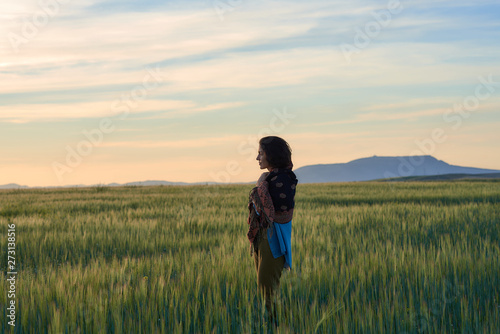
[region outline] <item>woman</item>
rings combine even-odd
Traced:
[[[281,275],[283,269],[291,270],[292,264],[291,235],[291,229],[294,206],[294,200],[297,182],[297,178],[292,171],[293,166],[291,158],[291,150],[287,142],[280,137],[270,136],[262,138],[259,142],[259,150],[257,158],[261,169],[267,169],[268,172],[263,173],[259,179],[255,188],[251,191],[248,205],[249,213],[248,221],[249,225],[248,237],[251,244],[251,254],[253,254],[257,273],[257,279],[259,290],[264,294],[267,310],[272,320],[277,316],[272,300],[275,292],[279,286]]]

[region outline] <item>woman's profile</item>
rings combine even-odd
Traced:
[[[276,291],[279,287],[281,275],[284,269],[291,270],[292,264],[291,234],[296,186],[298,182],[296,176],[292,170],[293,166],[290,147],[286,141],[279,137],[270,136],[262,138],[259,142],[259,149],[257,158],[260,168],[269,170],[263,173],[250,193],[248,206],[249,212],[248,222],[249,230],[247,235],[251,245],[251,252],[253,256],[257,273],[257,280],[259,291],[264,295],[267,312],[273,322],[276,321],[276,311],[273,299]]]

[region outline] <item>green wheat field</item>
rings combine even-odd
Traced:
[[[500,333],[500,181],[458,181],[446,182],[298,184],[292,239],[293,271],[283,274],[277,298],[279,325],[276,329],[267,324],[257,285],[255,269],[247,238],[247,201],[252,185],[164,186],[150,187],[105,187],[10,190],[0,190],[0,276],[0,331],[10,333],[389,333]],[[8,224],[16,224],[16,327],[9,326],[7,272]]]

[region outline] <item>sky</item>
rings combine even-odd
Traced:
[[[261,172],[256,160],[259,138],[269,135],[281,136],[291,145],[294,168],[315,164],[342,163],[369,156],[431,155],[450,164],[500,170],[500,4],[497,0],[345,1],[206,0],[202,1],[44,0],[2,0],[0,11],[0,184],[14,183],[30,186],[86,185],[155,180],[194,182],[249,182],[257,180]]]

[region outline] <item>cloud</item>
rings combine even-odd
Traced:
[[[120,113],[114,110],[112,101],[99,101],[97,102],[67,103],[65,104],[22,104],[16,105],[0,106],[0,121],[8,122],[21,123],[40,121],[58,121],[71,119],[94,118],[100,118],[116,116],[123,118],[127,117],[129,113]],[[161,100],[145,100],[137,102],[137,108],[132,108],[128,109],[130,114],[158,111],[164,111],[184,109],[189,110],[197,105],[191,101]]]
[[[192,101],[178,100],[144,100],[135,102],[138,107],[132,107],[118,99],[114,101],[106,101],[56,104],[52,103],[42,104],[27,104],[0,106],[0,122],[21,123],[25,123],[39,121],[60,121],[73,119],[118,117],[122,119],[129,117],[136,119],[166,119],[191,117],[195,114],[199,114],[211,112],[216,112],[221,110],[239,107],[246,104],[239,102],[233,102],[202,105],[196,103]],[[150,113],[157,112],[155,116],[138,116],[141,114]],[[122,109],[118,110],[115,108],[118,104]]]
[[[75,15],[49,23],[41,34],[27,45],[20,54],[9,53],[8,47],[4,48],[3,62],[37,67],[54,66],[67,68],[77,63],[92,64],[108,61],[109,69],[118,69],[137,62],[149,63],[231,49],[232,48],[259,44],[304,33],[314,25],[313,21],[296,23],[284,20],[274,21],[252,18],[223,25],[211,11],[189,11],[131,12],[102,15]],[[260,21],[257,25],[255,21]]]
[[[303,124],[302,126],[306,128],[316,126],[344,125],[351,124],[373,124],[374,122],[387,125],[387,121],[397,121],[401,125],[403,120],[406,123],[411,122],[413,123],[419,121],[418,125],[421,126],[422,119],[431,118],[436,125],[446,125],[450,126],[449,122],[445,122],[443,116],[453,110],[455,105],[460,105],[464,98],[462,97],[455,97],[446,99],[440,98],[426,100],[424,99],[412,99],[406,102],[378,104],[368,105],[357,110],[353,118]],[[484,102],[481,102],[478,108],[469,112],[470,115],[464,119],[468,119],[475,114],[491,114],[497,112],[500,99],[493,97]],[[435,123],[436,118],[439,123]],[[453,112],[458,115],[457,111]]]
[[[228,109],[238,108],[246,105],[246,103],[240,102],[228,102],[226,103],[221,103],[211,104],[204,106],[199,106],[191,108],[187,108],[179,110],[171,111],[167,113],[158,114],[153,116],[139,117],[135,117],[135,119],[143,119],[141,120],[150,119],[172,119],[187,118],[192,116],[195,114],[205,114],[211,112],[216,112],[221,110]]]
[[[404,41],[393,43],[381,34],[381,40],[375,38],[370,46],[353,56],[353,66],[348,66],[338,46],[343,42],[353,42],[354,30],[345,35],[348,24],[345,15],[370,19],[369,12],[375,10],[376,6],[355,7],[337,2],[333,4],[319,1],[310,4],[281,2],[266,4],[259,3],[238,8],[222,23],[211,10],[188,11],[130,12],[118,12],[114,14],[85,16],[77,15],[51,22],[43,33],[18,55],[4,55],[0,72],[0,82],[10,82],[2,87],[2,93],[15,93],[89,88],[98,86],[110,90],[120,85],[134,85],[142,79],[145,66],[161,63],[166,72],[169,85],[163,89],[165,93],[173,93],[220,88],[256,88],[312,84],[318,87],[352,88],[387,85],[412,85],[432,82],[455,81],[469,75],[476,75],[481,71],[480,64],[442,63],[452,55],[466,55],[475,51],[463,49],[463,45],[442,44]],[[328,33],[333,37],[331,43],[312,47],[295,43],[293,38],[307,36],[326,19],[340,19]],[[416,18],[410,15],[395,18],[391,25],[410,26],[425,30],[436,18]],[[453,22],[450,18],[442,18],[440,23]],[[495,54],[499,54],[500,48],[491,46],[489,50],[497,50]],[[275,45],[276,49],[268,50],[269,45]]]
[[[219,146],[223,144],[234,143],[242,140],[242,136],[236,135],[229,135],[231,136],[214,137],[210,137],[195,139],[180,140],[162,141],[152,141],[148,140],[144,141],[131,141],[109,142],[105,142],[99,146],[101,147],[109,147],[114,148],[118,147],[123,148],[197,148],[195,149],[212,147]]]

